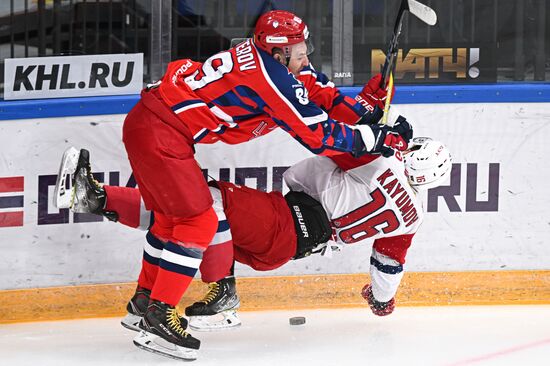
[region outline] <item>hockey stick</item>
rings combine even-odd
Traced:
[[[384,114],[381,123],[386,125],[393,86],[393,75],[396,65],[396,60],[398,53],[398,38],[401,33],[403,20],[404,16],[407,11],[414,15],[421,20],[429,25],[434,25],[437,21],[437,16],[433,9],[415,0],[402,0],[400,6],[394,27],[392,38],[390,42],[382,72],[382,79],[380,84],[382,88],[387,88],[387,94],[384,109]]]
[[[400,6],[394,27],[392,38],[389,45],[388,50],[382,72],[382,77],[381,86],[385,88],[389,78],[389,74],[394,72],[395,66],[395,62],[398,52],[398,38],[401,33],[403,19],[406,12],[409,12],[427,24],[432,26],[436,24],[437,20],[437,16],[433,9],[415,0],[402,0]]]
[[[386,101],[385,102],[383,115],[382,119],[380,123],[383,125],[386,125],[389,113],[388,113],[390,105],[390,101],[392,97],[393,87],[394,81],[393,77],[393,73],[389,73],[389,79],[387,87]]]

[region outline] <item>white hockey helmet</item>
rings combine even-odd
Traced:
[[[414,189],[427,189],[436,187],[440,185],[450,176],[452,165],[452,160],[449,149],[441,142],[427,137],[416,137],[411,142],[408,149],[403,156],[407,175],[409,182]]]

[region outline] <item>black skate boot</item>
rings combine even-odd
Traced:
[[[117,221],[118,219],[116,212],[106,211],[104,209],[106,201],[106,194],[104,189],[92,175],[89,159],[89,151],[85,149],[81,149],[75,171],[73,181],[74,196],[71,208],[78,213],[91,213],[104,216],[111,221]]]
[[[209,331],[221,329],[233,328],[241,325],[241,322],[236,312],[240,305],[240,300],[236,290],[235,279],[232,275],[216,282],[209,283],[209,290],[204,299],[191,305],[185,309],[185,313],[189,318],[189,327],[194,330],[201,331]]]
[[[145,288],[138,286],[133,296],[128,303],[126,308],[128,313],[121,321],[121,325],[133,331],[141,331],[139,324],[146,311],[150,301],[150,297],[151,291]],[[180,322],[182,327],[186,329],[188,324],[187,319],[183,317],[180,317]]]
[[[175,308],[160,301],[152,300],[147,309],[140,323],[141,332],[134,340],[134,344],[138,347],[148,351],[161,354],[175,359],[192,360],[196,359],[197,355],[197,351],[200,347],[200,341],[186,332],[180,322],[180,318]]]

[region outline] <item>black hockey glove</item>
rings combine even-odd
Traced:
[[[380,121],[383,116],[384,112],[383,111],[379,106],[375,106],[373,111],[371,112],[369,111],[362,116],[357,122],[356,125],[371,125],[376,124]]]
[[[368,153],[373,154],[380,154],[385,157],[391,157],[394,153],[393,144],[399,141],[391,132],[391,127],[383,125],[374,124],[372,125],[364,125],[354,126],[359,133],[356,134],[354,144],[354,157],[359,157]],[[395,135],[399,136],[396,132]]]

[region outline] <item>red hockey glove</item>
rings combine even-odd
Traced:
[[[369,80],[369,82],[364,86],[362,90],[354,99],[364,106],[367,110],[372,111],[375,106],[379,106],[383,110],[385,105],[387,94],[386,90],[380,86],[382,79],[382,74],[377,74]],[[395,87],[392,88],[391,98],[393,98],[395,91]]]
[[[399,116],[391,129],[386,136],[384,144],[387,146],[400,151],[404,151],[408,148],[408,144],[413,136],[413,128],[411,124],[403,117]]]
[[[386,302],[380,302],[375,299],[372,291],[372,287],[370,284],[366,284],[362,290],[362,295],[364,299],[368,302],[369,306],[374,314],[380,316],[385,316],[390,314],[394,311],[395,307],[395,303],[394,298]]]

